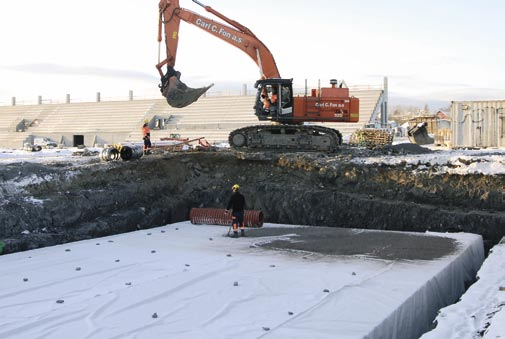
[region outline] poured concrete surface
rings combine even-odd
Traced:
[[[246,236],[253,237],[284,236],[264,244],[264,247],[306,251],[330,255],[360,255],[372,258],[392,260],[434,260],[454,253],[457,249],[457,241],[453,238],[421,233],[403,232],[388,232],[372,230],[365,230],[322,227],[299,227],[295,228],[277,227],[268,227],[256,229],[249,229]]]

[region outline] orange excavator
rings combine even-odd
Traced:
[[[310,93],[306,90],[304,95],[294,96],[292,79],[281,79],[274,57],[267,47],[246,27],[196,0],[191,0],[202,7],[208,12],[225,22],[216,21],[179,6],[179,0],[161,0],[159,4],[159,17],[158,40],[160,46],[164,36],[167,58],[156,65],[161,77],[160,90],[171,107],[184,107],[194,102],[213,85],[200,88],[189,88],[180,79],[181,73],[175,70],[176,59],[179,36],[179,28],[181,20],[193,25],[243,51],[258,65],[260,78],[255,84],[257,92],[254,108],[255,114],[260,121],[272,121],[271,125],[260,125],[245,127],[232,131],[229,136],[230,146],[236,150],[251,151],[313,151],[334,152],[342,142],[342,134],[335,129],[307,123],[314,122],[357,122],[359,118],[359,99],[349,95],[349,89],[344,86],[344,81],[330,80],[331,87],[311,89]]]

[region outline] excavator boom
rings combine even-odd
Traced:
[[[246,27],[198,1],[192,0],[208,12],[226,22],[226,24],[208,18],[179,6],[179,0],[161,0],[159,4],[159,16],[158,41],[161,45],[164,35],[166,46],[166,58],[156,65],[161,77],[160,90],[172,107],[184,107],[195,101],[213,85],[196,89],[186,86],[180,79],[181,73],[174,70],[179,39],[179,29],[181,20],[193,25],[245,52],[258,66],[260,71],[260,78],[281,78],[273,56],[266,46]],[[165,72],[161,69],[166,65],[167,69]]]

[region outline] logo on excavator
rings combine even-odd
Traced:
[[[214,32],[218,31],[216,25],[212,25],[211,23],[208,23],[204,21],[199,18],[198,18],[195,23],[199,26],[205,29],[210,30]]]
[[[320,103],[315,103],[315,106],[318,108],[344,108],[345,106],[345,104],[341,104],[328,102],[322,102]]]
[[[195,24],[205,29],[222,36],[226,38],[230,39],[238,43],[242,43],[242,38],[238,37],[224,29],[223,27],[219,28],[218,27],[217,25],[206,22],[200,18],[196,19]]]

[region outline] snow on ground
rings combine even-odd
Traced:
[[[307,253],[270,250],[254,246],[256,242],[266,239],[250,237],[235,239],[225,237],[227,227],[191,224],[183,222],[157,228],[0,256],[0,338],[308,338],[414,338],[408,334],[427,321],[425,313],[459,289],[451,281],[456,281],[479,267],[470,267],[477,257],[482,257],[482,240],[480,236],[469,234],[428,234],[455,238],[460,245],[455,253],[433,260],[408,261],[380,260],[359,256],[335,257]]]
[[[44,163],[61,161],[70,162],[76,162],[76,163],[89,161],[91,157],[87,156],[78,156],[85,150],[74,147],[67,148],[53,148],[43,149],[37,152],[28,151],[20,149],[0,149],[0,164],[5,164],[21,162],[25,162]],[[91,152],[100,152],[101,148],[86,148]],[[92,157],[97,160],[98,155]],[[76,156],[72,155],[76,153]]]
[[[442,309],[437,319],[438,324],[436,329],[422,336],[423,339],[452,338],[505,338],[505,239],[502,242],[494,246],[478,273],[478,281],[469,288],[458,303],[452,305]]]
[[[425,166],[417,169],[419,171],[428,170],[432,173],[466,174],[471,173],[477,173],[490,175],[499,174],[505,174],[505,150],[486,150],[465,150],[443,151],[436,151],[432,154],[402,155],[361,158],[351,160],[356,163],[369,164],[375,164],[379,163],[388,165],[417,166]]]
[[[376,157],[358,158],[351,160],[356,163],[369,164],[402,165],[403,166],[416,166],[418,171],[429,171],[434,174],[436,173],[441,174],[445,173],[462,175],[470,173],[478,173],[488,175],[505,174],[505,149],[494,148],[478,149],[460,149],[452,150],[442,147],[437,147],[433,145],[424,145],[421,147],[431,150],[433,153],[417,154],[391,155],[383,155]],[[401,141],[394,145],[401,145]]]

